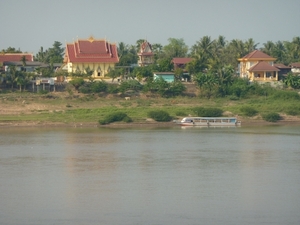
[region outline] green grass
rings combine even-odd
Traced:
[[[244,116],[240,109],[243,107],[250,107],[257,110],[259,115],[264,115],[271,112],[280,113],[286,113],[290,115],[300,115],[300,100],[292,94],[291,100],[284,97],[279,98],[260,96],[236,100],[230,100],[230,98],[224,98],[210,99],[195,97],[154,98],[138,98],[127,101],[120,97],[107,98],[96,96],[88,96],[84,95],[72,97],[66,93],[62,94],[61,93],[51,94],[51,98],[44,95],[29,93],[0,93],[0,105],[1,109],[13,107],[17,105],[21,109],[21,113],[16,113],[16,115],[0,114],[0,122],[29,121],[73,123],[71,122],[96,122],[104,118],[108,115],[117,112],[121,112],[125,113],[136,122],[145,121],[148,117],[149,112],[155,110],[162,110],[168,113],[172,118],[177,119],[189,115],[196,116],[193,110],[195,107],[220,108],[224,112],[228,111],[235,115]],[[39,108],[36,106],[38,104]]]

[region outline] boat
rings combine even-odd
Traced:
[[[237,118],[233,117],[185,117],[179,122],[178,123],[179,125],[184,126],[213,126],[211,127],[218,126],[239,126],[241,125],[241,121],[238,121]]]

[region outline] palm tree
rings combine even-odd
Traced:
[[[200,56],[208,59],[209,58],[213,56],[213,41],[212,41],[210,36],[203,36],[194,46],[193,44],[191,51],[192,49],[192,54],[196,56]]]
[[[18,76],[19,71],[17,71],[16,66],[12,65],[9,65],[8,70],[6,73],[7,82],[11,84],[11,90],[13,90],[14,83],[15,83]]]
[[[22,69],[20,70],[24,71],[26,69],[24,68],[26,65],[26,56],[23,55],[21,58],[22,65]]]
[[[249,53],[255,50],[257,46],[259,43],[254,43],[256,42],[252,39],[254,38],[249,38],[244,44],[245,51],[248,53]]]
[[[267,41],[267,42],[263,44],[263,48],[261,48],[262,51],[267,54],[271,56],[273,55],[273,53],[275,46],[273,42],[271,41]]]

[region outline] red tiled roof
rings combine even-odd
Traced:
[[[90,39],[88,40],[79,40],[77,41],[72,44],[67,44],[66,51],[65,60],[68,62],[85,62],[94,63],[98,62],[111,63],[115,63],[119,62],[118,54],[116,45],[108,43],[106,40],[98,40]]]
[[[28,61],[33,61],[33,54],[23,53],[8,53],[4,54],[0,54],[0,62],[9,62],[16,61],[14,62],[21,61],[22,56],[25,56],[27,62]]]
[[[273,66],[266,62],[262,61],[260,61],[249,69],[250,72],[267,71],[280,71],[279,69]]]
[[[293,68],[300,68],[300,62],[296,63],[292,63],[289,65]]]
[[[265,59],[274,60],[276,59],[258,50],[254,50],[254,51],[246,55],[240,59],[238,60],[245,60],[254,59],[252,60],[259,59]]]
[[[192,58],[173,58],[172,62],[175,64],[186,64],[190,62],[191,60],[192,62]]]

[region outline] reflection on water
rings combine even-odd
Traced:
[[[299,224],[300,190],[300,127],[268,126],[261,127],[182,129],[178,127],[171,128],[109,129],[88,128],[70,129],[13,128],[0,130],[0,224],[150,224],[294,224]]]

